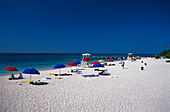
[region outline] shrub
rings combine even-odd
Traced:
[[[165,57],[170,58],[170,48],[169,50],[165,50],[162,52],[161,52],[160,56],[167,56]]]
[[[160,55],[155,55],[156,60],[157,59],[161,58]]]

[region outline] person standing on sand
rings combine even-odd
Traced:
[[[123,70],[124,68],[125,62],[123,60],[122,62],[122,66],[121,64],[122,68]]]

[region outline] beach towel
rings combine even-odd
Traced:
[[[81,75],[86,78],[89,77],[99,77],[99,75],[93,75],[95,74],[91,75]]]

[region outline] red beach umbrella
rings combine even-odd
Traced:
[[[71,66],[77,66],[77,64],[70,62],[71,63],[67,63],[66,65]]]
[[[14,67],[8,67],[3,70],[5,71],[17,71],[19,70]]]
[[[95,64],[101,64],[98,62],[93,62],[92,64],[94,65]]]
[[[113,62],[114,61],[110,59],[106,60],[109,62]]]
[[[66,65],[71,66],[71,70],[72,70],[72,66],[77,66],[77,64],[70,62],[71,63],[67,63]]]
[[[18,71],[18,69],[14,67],[8,67],[3,70],[5,71]],[[11,75],[11,72],[10,73]]]

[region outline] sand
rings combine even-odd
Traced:
[[[50,83],[46,85],[32,85],[28,83],[24,83],[21,85],[19,85],[17,80],[8,80],[8,76],[0,76],[0,112],[170,112],[170,63],[166,63],[166,59],[154,59],[146,58],[148,59],[143,59],[133,62],[125,61],[125,69],[122,69],[119,62],[115,62],[116,66],[108,66],[104,67],[111,73],[111,76],[104,76],[92,78],[85,78],[80,75],[89,74],[97,74],[98,72],[93,70],[93,68],[87,68],[81,72],[84,74],[75,74],[75,73],[71,76],[60,76],[64,79],[55,79],[60,77],[56,76],[49,75],[49,73],[58,73],[58,70],[53,70],[41,71],[41,76],[32,75],[32,79],[35,80],[42,79],[48,77],[53,79],[44,81]],[[61,69],[62,74],[63,73],[70,71],[70,68],[65,68]],[[29,80],[29,75],[24,75],[25,79],[23,80]],[[144,66],[144,71],[141,70],[141,66]],[[140,61],[142,61],[148,65],[146,66]],[[116,77],[118,78],[113,78],[112,76]]]

